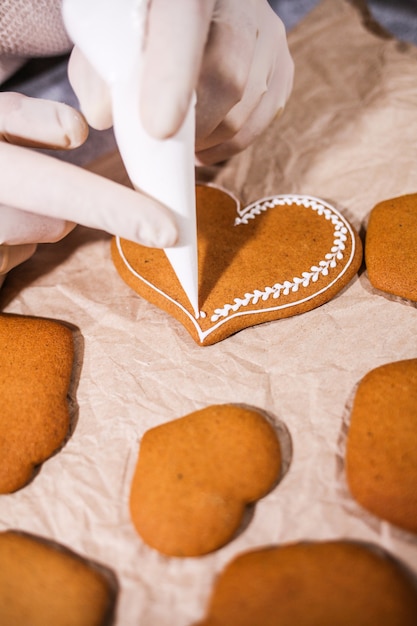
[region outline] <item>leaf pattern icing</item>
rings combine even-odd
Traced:
[[[334,240],[331,248],[317,264],[302,272],[300,276],[266,287],[262,290],[256,289],[251,293],[245,293],[243,297],[236,297],[232,304],[226,304],[221,308],[215,309],[211,318],[211,322],[216,322],[221,318],[225,318],[231,313],[235,313],[241,308],[251,304],[256,305],[260,300],[267,301],[270,297],[276,299],[309,286],[311,282],[316,283],[321,276],[327,276],[330,268],[335,268],[338,260],[342,260],[346,248],[345,243],[348,237],[348,230],[345,223],[337,212],[317,199],[312,197],[287,195],[288,196],[277,196],[261,200],[241,210],[235,221],[235,226],[248,224],[249,220],[253,219],[269,209],[279,206],[289,206],[295,204],[314,211],[319,215],[332,222],[334,229]]]

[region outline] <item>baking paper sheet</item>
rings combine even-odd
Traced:
[[[233,556],[249,548],[294,541],[342,538],[360,539],[380,544],[417,571],[417,538],[365,512],[351,499],[346,488],[343,463],[346,428],[354,389],[363,374],[385,362],[417,357],[417,306],[400,299],[384,296],[371,288],[365,271],[331,302],[306,314],[247,329],[211,347],[199,348],[180,324],[133,293],[117,275],[110,258],[110,237],[102,233],[79,227],[59,244],[40,246],[34,258],[10,274],[0,294],[2,311],[60,319],[73,324],[78,353],[73,392],[78,408],[73,435],[61,451],[45,463],[33,483],[16,493],[0,496],[0,529],[17,528],[51,538],[113,569],[120,583],[116,626],[188,626],[202,616],[215,576]],[[363,21],[360,11],[345,0],[325,0],[288,36],[296,66],[295,88],[285,113],[253,146],[222,168],[210,168],[203,175],[228,188],[245,203],[273,193],[300,193],[318,196],[335,204],[362,233],[371,209],[380,200],[417,191],[417,49],[373,32]],[[282,482],[256,506],[251,522],[236,539],[215,553],[199,558],[168,558],[147,547],[135,533],[128,512],[129,489],[141,437],[147,429],[210,404],[231,402],[256,406],[286,425],[292,441],[291,463]],[[117,156],[110,155],[94,167],[119,180],[125,177]]]

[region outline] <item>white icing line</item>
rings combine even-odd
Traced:
[[[123,262],[131,273],[137,278],[181,309],[186,316],[190,319],[194,326],[201,342],[224,323],[238,316],[261,314],[299,305],[316,297],[330,288],[343,276],[351,264],[355,253],[355,236],[349,223],[336,209],[326,202],[315,197],[290,194],[281,194],[281,195],[267,197],[249,205],[244,209],[239,211],[241,223],[247,223],[247,219],[253,219],[264,210],[278,206],[296,204],[317,210],[318,214],[325,214],[325,219],[329,219],[325,210],[319,213],[319,207],[326,207],[332,214],[336,215],[350,234],[352,243],[351,252],[348,261],[339,274],[327,285],[315,293],[293,302],[271,307],[246,311],[235,311],[232,315],[228,315],[219,321],[206,331],[202,331],[197,321],[183,305],[155,286],[134,270],[126,258],[122,248],[120,238],[116,236],[116,245]],[[265,288],[265,292],[255,290],[253,294],[257,296],[257,301],[271,288]],[[257,210],[262,204],[265,208]],[[284,286],[287,282],[291,285],[290,281],[284,281]]]
[[[201,342],[205,336],[202,332],[196,320],[192,314],[180,303],[158,288],[152,283],[147,280],[142,276],[131,266],[124,253],[122,248],[121,241],[119,235],[116,238],[116,245],[122,260],[126,266],[129,271],[137,278],[152,289],[167,299],[182,310],[185,314],[193,323],[198,333]]]
[[[325,259],[310,267],[310,271],[304,271],[301,277],[294,277],[292,281],[286,280],[282,283],[277,283],[272,286],[268,286],[262,291],[255,289],[253,293],[245,293],[243,298],[235,298],[233,304],[225,304],[223,308],[216,308],[211,318],[211,322],[216,322],[219,318],[228,316],[231,311],[235,312],[242,307],[251,304],[256,305],[260,298],[265,301],[271,296],[275,299],[281,296],[281,292],[285,296],[292,292],[297,292],[300,287],[308,287],[310,282],[316,282],[321,274],[324,276],[328,275],[329,268],[337,267],[337,259],[342,260],[345,247],[347,229],[344,222],[330,208],[326,208],[322,202],[305,198],[292,202],[290,195],[283,198],[276,197],[255,203],[247,207],[242,217],[235,219],[235,226],[247,223],[268,209],[278,206],[290,206],[294,204],[315,210],[319,216],[324,215],[326,220],[331,220],[335,228],[333,245],[330,252],[325,255]]]

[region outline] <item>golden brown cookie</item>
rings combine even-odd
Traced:
[[[0,533],[0,625],[5,626],[108,626],[114,610],[116,591],[116,584],[113,575],[102,567],[87,561],[62,546],[50,543],[31,535],[9,531]]]
[[[387,364],[370,371],[360,382],[357,389],[352,410],[347,442],[346,459],[346,469],[348,485],[353,496],[361,505],[376,515],[412,532],[417,532],[417,358]]]
[[[131,487],[130,506],[132,520],[138,533],[147,544],[165,554],[173,556],[193,556],[205,554],[219,548],[232,538],[241,524],[247,505],[263,497],[278,480],[281,469],[281,449],[276,433],[267,420],[256,410],[233,405],[214,405],[149,430],[145,434],[141,442],[139,456]]]
[[[365,257],[368,276],[371,283],[374,287],[390,294],[417,301],[417,194],[409,194],[381,202],[374,207],[371,213],[368,224],[365,243]]]
[[[67,398],[73,363],[73,340],[71,330],[62,324],[51,320],[7,315],[0,315],[0,493],[10,493],[24,486],[31,478],[36,468],[60,448],[68,435],[70,424],[69,408]]]
[[[204,345],[212,344],[246,327],[308,311],[330,300],[351,280],[358,270],[362,260],[362,246],[357,234],[347,221],[339,212],[324,201],[306,196],[287,195],[270,197],[241,208],[234,197],[217,187],[198,185],[196,189],[197,204],[199,273],[199,304],[201,312],[197,319],[163,251],[144,247],[124,240],[115,239],[112,244],[112,253],[115,266],[122,277],[135,291],[176,318],[185,326],[197,343]]]
[[[381,551],[358,544],[341,541],[301,543],[255,550],[238,556],[225,568],[216,581],[205,619],[198,622],[198,626],[352,626],[415,626],[417,613],[417,593],[415,584],[401,566]]]

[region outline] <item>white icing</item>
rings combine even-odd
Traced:
[[[300,277],[294,277],[290,280],[286,280],[282,283],[276,283],[261,290],[255,289],[253,293],[245,293],[243,297],[234,299],[233,304],[225,304],[224,307],[215,309],[214,313],[211,317],[211,322],[216,322],[219,318],[228,316],[232,312],[237,312],[240,308],[251,304],[256,305],[261,298],[264,302],[270,297],[277,299],[282,295],[286,296],[310,285],[310,282],[317,282],[320,276],[327,276],[330,268],[335,268],[338,260],[342,260],[348,231],[340,216],[317,200],[304,197],[296,198],[293,202],[290,195],[286,197],[275,197],[247,206],[241,217],[235,218],[235,226],[246,225],[252,219],[271,208],[293,204],[314,210],[318,215],[323,216],[327,220],[331,220],[335,228],[333,245],[328,253],[326,253],[324,259],[303,272]]]
[[[330,265],[331,260],[335,263],[342,258],[345,247],[344,243],[350,237],[351,249],[349,257],[339,273],[334,277],[332,281],[314,293],[300,298],[291,302],[285,302],[269,307],[258,309],[239,308],[235,311],[229,311],[229,314],[216,320],[211,327],[203,331],[194,315],[180,303],[140,275],[130,264],[125,255],[119,237],[115,240],[121,258],[130,273],[175,305],[188,317],[194,326],[201,342],[223,324],[236,317],[247,315],[255,315],[293,307],[309,301],[330,289],[344,275],[351,264],[355,254],[355,237],[349,222],[333,207],[324,201],[314,197],[288,194],[265,198],[242,209],[237,205],[238,219],[246,215],[248,220],[254,218],[263,211],[276,206],[295,204],[317,211],[317,214],[331,220],[335,227],[335,233],[340,232],[346,239],[342,240],[340,251],[333,250],[340,245],[335,243],[325,257],[325,262],[330,261],[327,269],[336,265]],[[326,269],[320,262],[304,273],[311,275],[308,279],[316,282]],[[267,300],[276,292],[269,293],[268,290],[274,287],[269,287],[262,290],[255,289],[253,295],[257,303],[260,299]],[[286,289],[290,290],[294,281],[283,281],[282,296]],[[299,291],[300,283],[298,283],[295,291]],[[280,299],[273,296],[272,300]],[[332,254],[332,259],[326,257]],[[335,241],[340,238],[335,236]]]

